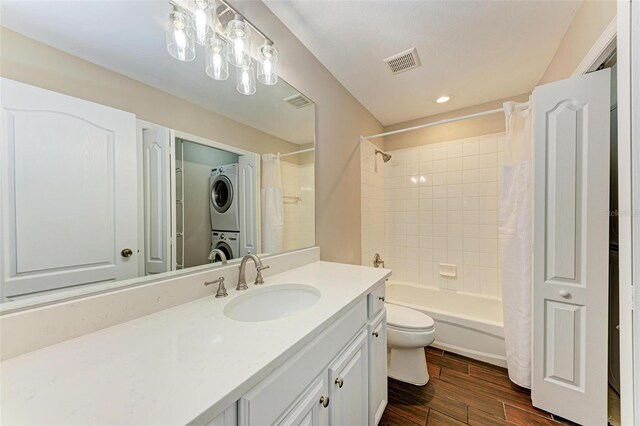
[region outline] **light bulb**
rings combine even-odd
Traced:
[[[241,66],[246,58],[250,57],[251,45],[251,30],[249,25],[237,14],[236,17],[227,24],[227,38],[231,45],[228,54],[228,61],[235,66]]]
[[[181,61],[192,61],[195,57],[195,49],[193,39],[190,28],[188,28],[187,23],[188,22],[186,14],[180,10],[174,9],[170,14],[169,19],[169,23],[166,34],[167,49],[171,56]]]
[[[208,37],[213,34],[213,21],[211,13],[211,9],[215,9],[215,4],[213,0],[194,0],[195,6],[193,14],[192,24],[195,31],[195,42],[201,45],[206,45]]]
[[[234,41],[234,54],[236,63],[241,63],[244,57],[244,44],[243,40],[240,38]]]
[[[206,66],[205,71],[207,75],[216,80],[226,80],[228,77],[228,65],[226,57],[226,43],[220,38],[211,37],[205,49],[206,53]]]
[[[206,37],[207,31],[207,20],[206,13],[202,9],[198,9],[194,15],[194,20],[196,32],[197,40],[202,43]]]
[[[255,73],[254,70],[253,63],[250,58],[245,58],[241,66],[237,68],[237,89],[239,93],[246,95],[253,95],[256,91]]]
[[[262,84],[269,85],[274,85],[278,83],[277,66],[278,58],[277,51],[270,40],[266,40],[264,44],[260,47],[258,57],[258,63],[257,78]]]

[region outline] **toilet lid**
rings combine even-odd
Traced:
[[[426,330],[434,327],[434,321],[431,317],[416,310],[392,304],[385,304],[387,312],[387,324],[398,328],[418,330]]]

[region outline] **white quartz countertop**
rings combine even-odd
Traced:
[[[325,262],[316,262],[266,278],[264,286],[286,283],[300,283],[316,287],[322,293],[318,303],[306,310],[282,319],[262,322],[238,322],[223,316],[223,306],[241,294],[246,294],[255,288],[252,284],[242,293],[230,287],[228,298],[214,299],[215,287],[210,296],[3,361],[0,365],[0,423],[5,424],[137,424],[182,424],[209,421],[258,383],[361,299],[378,283],[391,275],[389,270]]]

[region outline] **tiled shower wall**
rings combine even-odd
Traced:
[[[394,157],[384,167],[384,253],[386,265],[393,269],[393,280],[420,285],[496,297],[500,297],[498,262],[498,228],[499,179],[504,153],[504,133],[433,144],[388,152]],[[363,171],[363,242],[365,233],[365,214],[377,219],[374,208],[365,201],[365,185],[374,188],[379,176],[366,177]],[[456,264],[457,273],[455,278],[440,276],[439,269],[441,263]],[[375,237],[370,237],[369,241],[377,241]]]
[[[288,251],[308,247],[315,245],[315,204],[314,181],[314,162],[298,165],[281,160],[281,171],[284,199],[284,225],[283,250]],[[298,201],[295,197],[299,197]]]
[[[375,253],[379,253],[384,260],[384,229],[385,225],[384,218],[384,196],[385,188],[384,175],[386,166],[379,155],[375,155],[376,146],[364,139],[360,145],[361,161],[361,207],[362,265],[368,266],[372,266],[373,257]]]

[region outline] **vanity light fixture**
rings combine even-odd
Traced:
[[[447,95],[444,95],[440,97],[435,101],[440,104],[448,102],[451,98],[451,97]]]
[[[171,56],[181,61],[192,61],[195,57],[195,44],[203,45],[205,52],[205,73],[215,80],[226,80],[229,75],[229,64],[236,66],[237,88],[238,92],[245,95],[253,95],[256,91],[256,79],[265,85],[276,85],[278,81],[278,53],[273,42],[224,0],[169,0],[172,8],[166,33],[167,48]],[[252,57],[251,47],[254,33],[263,38],[264,42],[258,50],[256,59]]]
[[[278,60],[277,51],[272,41],[267,39],[261,47],[260,46],[257,65],[257,80],[266,85],[274,85],[278,83],[277,66]]]
[[[166,33],[167,48],[170,55],[176,59],[183,61],[192,61],[195,57],[195,49],[192,29],[188,25],[189,18],[185,12],[175,5],[169,16],[169,21]]]

